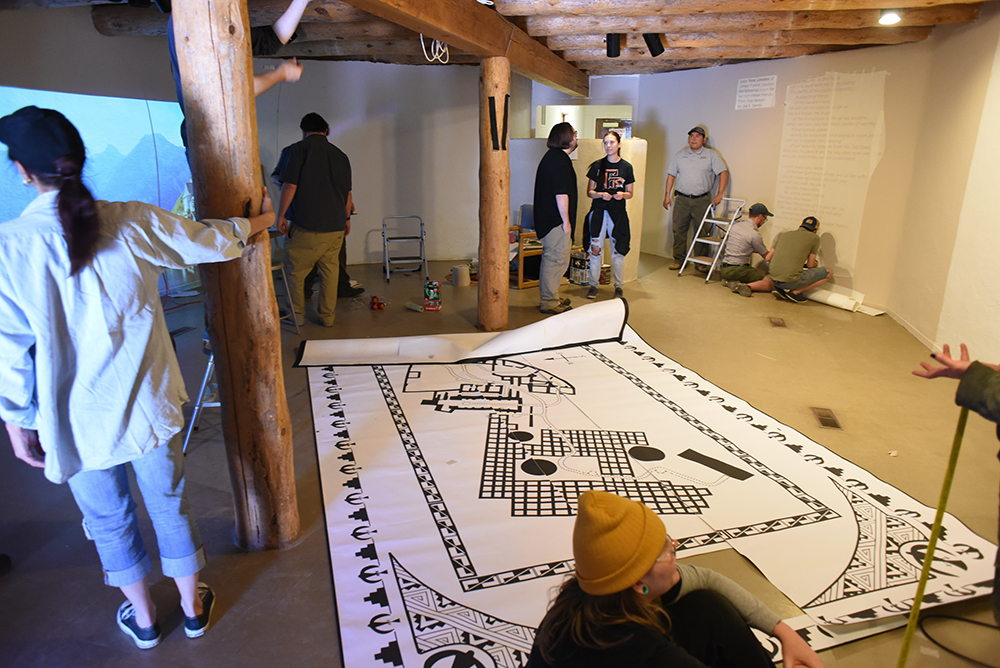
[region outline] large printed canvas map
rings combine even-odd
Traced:
[[[807,613],[791,622],[818,649],[856,637],[855,628],[888,628],[910,609],[935,512],[652,349],[624,324],[624,301],[598,303],[502,336],[464,335],[433,339],[308,343],[301,363],[308,366],[327,524],[345,666],[523,666],[553,588],[572,570],[571,537],[577,496],[586,489],[604,489],[643,502],[661,515],[682,557],[731,546],[752,561],[772,583]],[[990,592],[994,547],[949,515],[936,552],[925,606]]]

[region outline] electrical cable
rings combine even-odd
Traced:
[[[960,622],[971,624],[988,628],[1000,630],[998,626],[974,620],[949,615],[937,614],[929,614],[922,617],[918,624],[920,630],[928,640],[941,649],[948,653],[979,666],[987,668],[1000,668],[1000,666],[993,664],[987,664],[971,658],[947,647],[933,638],[924,626],[925,622],[929,619],[948,619]]]
[[[429,62],[439,62],[442,64],[447,64],[450,58],[448,45],[436,39],[432,40],[431,55],[428,55],[424,41],[424,37],[421,33],[419,37],[424,57]]]

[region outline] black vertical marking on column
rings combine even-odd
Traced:
[[[495,97],[491,96],[489,100],[490,130],[491,132],[492,146],[493,150],[500,150],[498,135],[496,104]]]
[[[507,150],[508,121],[509,115],[509,104],[510,96],[508,93],[505,97],[504,106],[503,123],[501,141],[502,149]]]

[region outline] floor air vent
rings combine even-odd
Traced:
[[[838,419],[835,414],[831,409],[825,408],[811,407],[810,409],[820,427],[824,428],[841,430],[843,429]]]

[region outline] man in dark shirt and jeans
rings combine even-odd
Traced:
[[[325,120],[316,113],[308,113],[300,122],[304,140],[295,145],[291,158],[279,177],[282,185],[277,221],[279,231],[288,235],[286,251],[290,296],[296,320],[303,323],[305,310],[304,281],[314,265],[318,265],[320,278],[319,300],[317,310],[320,323],[327,327],[333,327],[336,305],[339,268],[338,255],[350,225],[350,215],[353,208],[350,162],[346,154],[327,140],[329,128]],[[293,198],[295,202],[295,217],[290,226],[286,215]]]
[[[578,190],[575,171],[569,155],[578,145],[577,134],[569,123],[564,122],[553,126],[548,137],[547,145],[549,149],[538,166],[534,189],[533,207],[535,231],[543,246],[540,270],[540,312],[550,314],[561,313],[572,308],[568,298],[560,298],[558,293],[561,280],[569,265],[571,241],[577,206]]]

